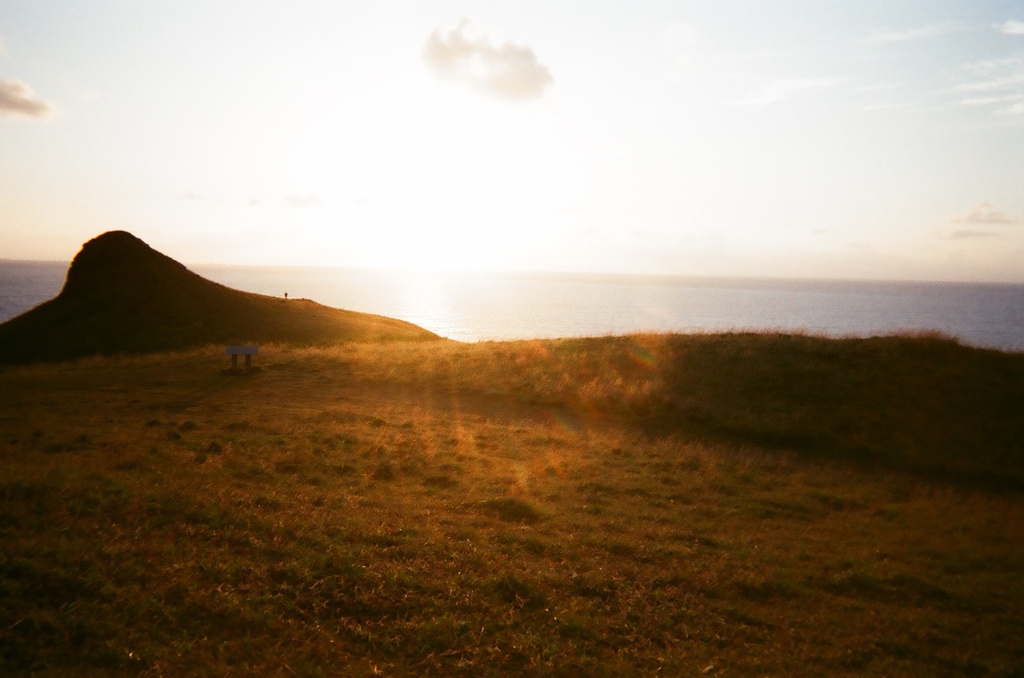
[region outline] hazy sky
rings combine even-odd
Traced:
[[[1024,3],[885,0],[778,2],[283,2],[3,0],[0,4],[0,258],[69,260],[84,241],[108,229],[126,229],[185,263],[300,264],[375,267],[591,271],[774,276],[1024,281]]]

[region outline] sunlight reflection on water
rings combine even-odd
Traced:
[[[308,297],[329,305],[405,319],[447,337],[463,341],[590,336],[647,331],[720,331],[741,329],[802,331],[833,336],[887,334],[900,331],[939,331],[975,345],[1024,350],[1024,285],[776,280],[568,274],[406,273],[336,269],[278,269],[231,267],[209,267],[198,272],[230,286],[277,295],[287,286],[295,297]]]
[[[463,341],[591,336],[647,331],[721,331],[742,329],[798,331],[835,336],[866,336],[896,332],[936,330],[975,345],[1024,351],[1024,285],[776,280],[571,274],[403,273],[349,269],[222,266],[196,266],[193,271],[230,287],[276,296],[312,299],[327,305],[404,319],[447,337]],[[57,294],[68,265],[0,261],[0,322]]]

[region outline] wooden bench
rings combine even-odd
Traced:
[[[228,345],[225,350],[226,354],[231,356],[231,371],[237,371],[238,367],[238,355],[245,355],[245,368],[248,372],[252,367],[252,356],[258,355],[258,346],[249,344],[251,345]]]

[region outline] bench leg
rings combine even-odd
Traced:
[[[231,356],[232,360],[231,370],[233,371],[237,371],[238,363],[237,359],[237,355],[232,354],[234,355]]]
[[[248,372],[251,368],[251,355],[247,354],[245,356],[245,368]]]

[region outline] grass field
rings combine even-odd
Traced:
[[[500,343],[400,342],[305,348],[262,345],[257,373],[227,376],[221,347],[165,354],[0,368],[0,673],[7,675],[481,675],[511,673],[577,675],[1022,675],[1024,661],[1024,355],[966,348],[936,336],[842,340],[755,334],[633,337]]]

